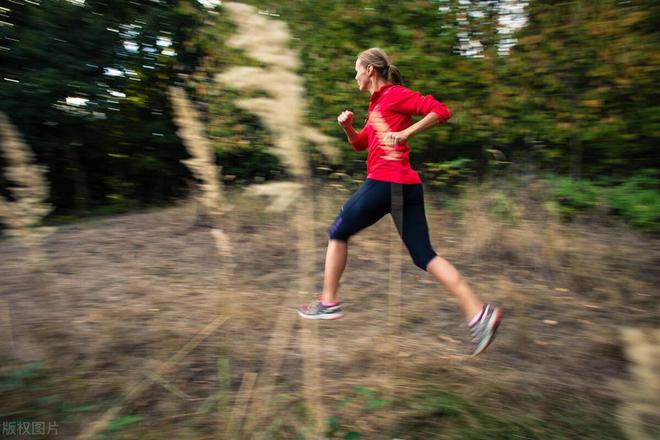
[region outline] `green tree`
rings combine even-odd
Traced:
[[[175,135],[165,94],[166,87],[176,79],[176,72],[185,70],[196,62],[195,50],[184,46],[188,36],[202,21],[204,10],[194,2],[163,1],[159,2],[106,1],[94,0],[79,2],[60,0],[46,0],[39,2],[14,2],[4,11],[5,20],[12,25],[4,27],[2,60],[0,74],[5,79],[0,90],[0,109],[6,112],[35,149],[40,161],[48,165],[54,204],[61,210],[86,208],[91,206],[135,200],[150,202],[161,200],[181,193],[187,173],[179,161],[185,154],[179,140]]]
[[[653,49],[660,42],[658,28],[652,24],[658,17],[658,2],[644,1],[620,2],[609,0],[597,2],[575,0],[564,2],[531,2],[530,7],[530,22],[521,35],[520,42],[507,62],[503,80],[508,113],[512,118],[507,126],[510,139],[517,139],[524,146],[535,143],[542,146],[540,158],[552,169],[579,177],[583,175],[630,174],[642,168],[657,166],[659,157],[655,142],[659,134],[658,90],[654,82],[660,72],[660,62]]]

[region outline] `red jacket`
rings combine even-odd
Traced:
[[[442,124],[450,118],[450,112],[444,104],[438,101],[431,95],[424,96],[399,85],[391,84],[386,84],[372,94],[370,98],[369,113],[364,127],[359,133],[357,137],[351,144],[355,150],[360,151],[368,148],[367,169],[367,178],[382,181],[406,184],[420,184],[421,180],[418,174],[411,168],[409,160],[410,147],[407,142],[403,142],[393,147],[383,147],[380,139],[387,131],[398,132],[403,130],[412,125],[412,115],[425,115],[432,112],[436,114]],[[394,155],[392,150],[397,150]]]

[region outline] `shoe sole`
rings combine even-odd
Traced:
[[[477,351],[476,351],[470,356],[474,357],[480,354],[488,348],[495,338],[499,325],[500,325],[502,313],[499,307],[495,312],[495,317],[491,318],[489,325],[490,325],[490,337],[485,345]]]
[[[341,318],[343,315],[343,313],[324,314],[322,315],[308,315],[303,313],[299,310],[298,309],[298,314],[303,318],[313,320],[335,320]]]

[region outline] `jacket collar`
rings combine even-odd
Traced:
[[[396,85],[397,84],[391,83],[387,83],[389,84],[385,84],[382,86],[371,95],[370,99],[370,103],[372,104],[376,102],[385,91],[392,87]]]

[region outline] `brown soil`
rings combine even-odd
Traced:
[[[314,299],[314,291],[299,293],[296,241],[291,212],[271,214],[260,211],[261,201],[233,199],[235,206],[220,226],[230,236],[233,252],[230,260],[218,256],[208,227],[195,226],[195,211],[192,203],[158,211],[125,215],[64,226],[47,238],[44,248],[50,262],[39,271],[25,263],[26,252],[16,241],[0,241],[0,298],[10,310],[11,341],[6,344],[11,365],[41,359],[56,376],[51,392],[64,401],[96,404],[95,409],[59,424],[64,439],[81,432],[116,404],[120,415],[136,414],[143,418],[138,427],[127,428],[126,438],[209,438],[227,423],[245,372],[258,373],[257,387],[248,410],[265,412],[255,431],[268,429],[268,421],[282,420],[274,430],[283,438],[308,426],[311,415],[338,417],[344,429],[360,432],[367,438],[378,438],[416,414],[407,406],[362,412],[356,390],[366,389],[405,401],[435,389],[449,390],[503,414],[518,399],[537,398],[540,413],[552,399],[568,396],[592,411],[606,412],[620,403],[611,384],[629,378],[620,340],[620,326],[657,327],[660,243],[613,225],[565,224],[554,231],[565,240],[549,251],[552,261],[529,255],[524,242],[517,248],[515,238],[489,239],[477,247],[465,244],[477,231],[428,203],[427,214],[436,251],[454,263],[482,298],[504,305],[505,317],[497,340],[482,357],[468,358],[468,335],[456,301],[403,254],[401,269],[402,289],[399,336],[389,335],[393,311],[388,305],[392,224],[389,216],[351,240],[349,263],[341,285],[346,317],[329,323],[301,322],[291,306]],[[317,272],[314,286],[320,289],[326,229],[348,192],[337,187],[317,193],[313,256]],[[305,394],[304,367],[314,332],[319,336],[321,412],[315,413]],[[230,318],[171,368],[155,378],[145,379],[200,333],[205,326],[222,314]],[[223,390],[218,378],[218,362],[228,358],[231,372],[230,390]],[[226,406],[200,410],[218,392],[226,392]],[[259,394],[273,380],[275,389],[271,407],[264,406]],[[149,380],[154,381],[142,393],[122,400],[132,387]],[[12,409],[12,403],[3,402],[2,410]]]

